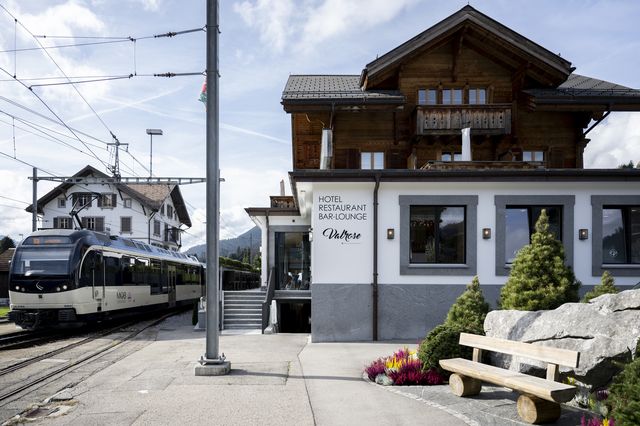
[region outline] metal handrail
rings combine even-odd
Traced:
[[[274,296],[275,292],[275,276],[274,269],[276,268],[272,268],[269,270],[269,274],[267,282],[267,286],[265,294],[265,298],[262,304],[262,331],[264,334],[264,330],[268,325],[270,310],[270,306]]]

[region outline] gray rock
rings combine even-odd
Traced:
[[[606,385],[619,370],[616,361],[629,361],[635,356],[640,334],[640,290],[628,290],[614,295],[606,294],[593,299],[588,303],[567,303],[554,310],[533,312],[506,310],[489,312],[484,323],[485,334],[489,336],[580,351],[580,360],[578,368],[574,369],[561,367],[561,374],[571,376],[593,388]],[[493,363],[513,370],[531,373],[542,373],[543,364],[528,360],[503,355],[492,357]]]

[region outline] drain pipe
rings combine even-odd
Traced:
[[[378,193],[380,182],[380,174],[375,174],[375,185],[373,195],[373,272],[372,295],[372,325],[373,341],[378,341],[378,231]]]
[[[266,271],[267,282],[265,282],[265,287],[269,286],[268,285],[270,267],[269,248],[270,231],[269,228],[269,211],[268,208],[265,212],[266,220],[266,230],[267,236],[264,257],[262,260],[262,265],[260,266],[267,264]]]

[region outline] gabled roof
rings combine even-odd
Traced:
[[[192,224],[190,218],[180,191],[177,185],[124,184],[112,184],[119,190],[140,202],[144,206],[154,211],[158,211],[163,202],[170,196],[175,207],[180,222],[190,227]],[[38,212],[43,213],[42,207],[62,194],[63,194],[76,183],[62,183],[46,194],[38,199]],[[108,178],[109,176],[95,168],[88,165],[72,176],[75,177],[83,177],[92,176],[104,178]],[[32,204],[25,209],[29,212],[32,212]]]
[[[286,107],[296,105],[345,105],[384,104],[401,105],[405,103],[405,98],[399,90],[371,90],[365,91],[360,88],[358,75],[290,75],[282,95],[282,104]]]
[[[543,108],[552,106],[556,109],[560,107],[578,110],[582,108],[590,110],[631,111],[640,111],[640,90],[635,89],[598,79],[575,74],[571,74],[567,80],[556,88],[530,89],[522,91],[531,97],[530,102],[533,108]]]
[[[413,55],[441,42],[465,27],[474,29],[481,33],[485,39],[483,43],[488,43],[493,40],[500,43],[506,49],[522,58],[526,62],[536,65],[557,79],[558,84],[566,79],[572,71],[571,63],[475,9],[468,4],[457,12],[368,64],[362,72],[359,85],[365,88],[369,87],[368,82],[375,80],[381,74],[399,66],[402,62]]]

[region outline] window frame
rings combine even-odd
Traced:
[[[640,195],[591,195],[592,215],[592,234],[591,238],[592,250],[592,276],[597,277],[601,276],[606,269],[613,276],[637,276],[640,272],[640,264],[603,264],[602,244],[603,230],[602,222],[603,218],[603,209],[606,205],[619,208],[623,207],[640,206]]]
[[[384,170],[386,165],[385,162],[385,151],[360,151],[360,170]],[[376,159],[376,154],[380,154],[382,157],[382,168],[375,168]],[[368,157],[369,167],[364,168],[363,160],[365,155]]]
[[[506,240],[506,210],[507,206],[562,206],[562,221],[561,225],[562,243],[564,247],[565,255],[565,264],[573,268],[574,260],[574,214],[575,196],[571,195],[498,195],[494,196],[495,212],[495,272],[496,276],[508,276],[512,265],[505,262]]]
[[[505,206],[505,215],[508,210],[527,210],[527,220],[532,219],[528,231],[528,238],[529,242],[526,244],[531,244],[531,237],[535,231],[535,223],[538,221],[533,221],[533,214],[532,210],[535,208],[539,209],[552,208],[560,209],[560,221],[559,226],[560,230],[559,235],[560,242],[564,244],[563,226],[564,222],[564,206],[549,203],[542,205],[531,205],[533,204],[521,205],[509,204]],[[505,221],[505,257],[506,259],[506,244],[508,237]],[[509,262],[505,259],[505,265],[511,266],[513,262]],[[549,218],[549,213],[547,210],[547,214]]]
[[[131,209],[132,207],[132,198],[123,198],[123,208],[126,208]]]
[[[420,195],[399,195],[400,215],[400,249],[399,261],[400,275],[423,275],[462,276],[475,275],[477,271],[477,240],[478,236],[477,221],[477,215],[478,195],[463,195],[459,196],[451,195],[434,196]],[[414,264],[410,262],[410,209],[411,205],[434,206],[458,206],[465,207],[465,264]]]
[[[440,233],[441,229],[437,220],[434,221],[434,237],[433,246],[435,261],[431,262],[417,262],[412,259],[414,252],[410,249],[410,265],[462,265],[466,264],[466,218],[467,214],[465,205],[421,205],[415,204],[409,206],[410,212],[410,246],[412,245],[411,236],[411,224],[413,209],[416,208],[429,209],[433,210],[434,218],[439,220],[439,222],[442,222],[442,214],[445,209],[462,209],[463,214],[464,240],[462,258],[462,262],[447,262],[437,261],[438,254],[441,252],[441,246]]]
[[[133,223],[132,218],[131,216],[121,216],[120,219],[120,231],[121,233],[132,234],[132,227]],[[127,230],[124,229],[124,220],[125,220],[128,219],[129,223],[129,229]]]
[[[60,208],[66,208],[66,198],[57,198],[57,207]]]

